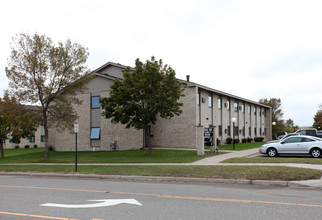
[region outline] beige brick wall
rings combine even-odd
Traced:
[[[125,127],[126,126],[119,123],[117,124],[113,124],[110,119],[105,119],[103,116],[101,119],[101,150],[107,151],[111,150],[110,145],[110,144],[115,142],[116,140],[117,142],[117,150],[139,149],[143,147],[143,131],[141,130],[137,130],[133,128],[126,129]],[[108,97],[109,93],[107,92],[102,92],[100,97]]]
[[[76,97],[83,101],[81,105],[74,105],[74,110],[78,113],[79,117],[79,118],[75,123],[75,124],[79,124],[79,132],[77,135],[77,147],[79,151],[89,151],[91,150],[90,145],[90,122],[91,98],[90,94],[81,94]],[[54,146],[55,150],[60,151],[74,151],[75,149],[75,135],[72,130],[70,131],[67,130],[63,131],[56,131]]]
[[[188,87],[185,91],[185,97],[181,97],[180,101],[184,103],[182,108],[183,112],[180,116],[176,116],[170,119],[165,119],[159,118],[156,124],[152,126],[151,130],[153,137],[151,138],[151,142],[153,147],[176,148],[191,148],[196,149],[196,129],[197,123],[196,119],[197,97],[197,91],[196,87]]]

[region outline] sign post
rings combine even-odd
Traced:
[[[77,134],[79,130],[79,124],[74,124],[75,141],[75,172],[77,172]]]

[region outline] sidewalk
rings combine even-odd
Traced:
[[[238,157],[250,157],[250,156],[258,154],[258,148],[256,148],[252,149],[239,151],[231,151],[231,152],[206,158],[192,163],[192,165],[216,165],[222,161],[226,160],[227,159]],[[222,163],[221,165],[223,165]]]

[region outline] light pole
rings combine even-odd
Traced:
[[[275,134],[274,136],[275,130],[275,128],[276,122],[272,122],[273,128],[273,137],[275,140]]]
[[[233,139],[232,137],[233,145],[233,150],[235,150],[235,139],[234,141],[235,137],[235,123],[237,120],[234,116],[231,120],[233,123]]]

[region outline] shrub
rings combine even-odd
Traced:
[[[219,146],[221,142],[217,137],[217,146]]]
[[[234,139],[234,143],[240,143],[240,139],[236,138],[238,139]]]
[[[232,138],[226,138],[226,144],[231,144],[232,142]]]
[[[242,140],[242,143],[246,143],[247,141],[246,137],[245,139],[244,137]]]
[[[18,149],[19,149],[19,145],[17,145],[13,148]]]
[[[34,148],[37,148],[39,146],[35,145],[34,144]]]
[[[264,137],[255,137],[254,140],[256,142],[262,142],[264,139]]]
[[[249,142],[249,143],[253,141],[253,139],[249,137],[247,138],[247,142]]]
[[[26,148],[26,149],[31,147],[29,145],[25,145],[24,148]]]
[[[54,150],[53,146],[49,146],[49,151],[54,151]]]

